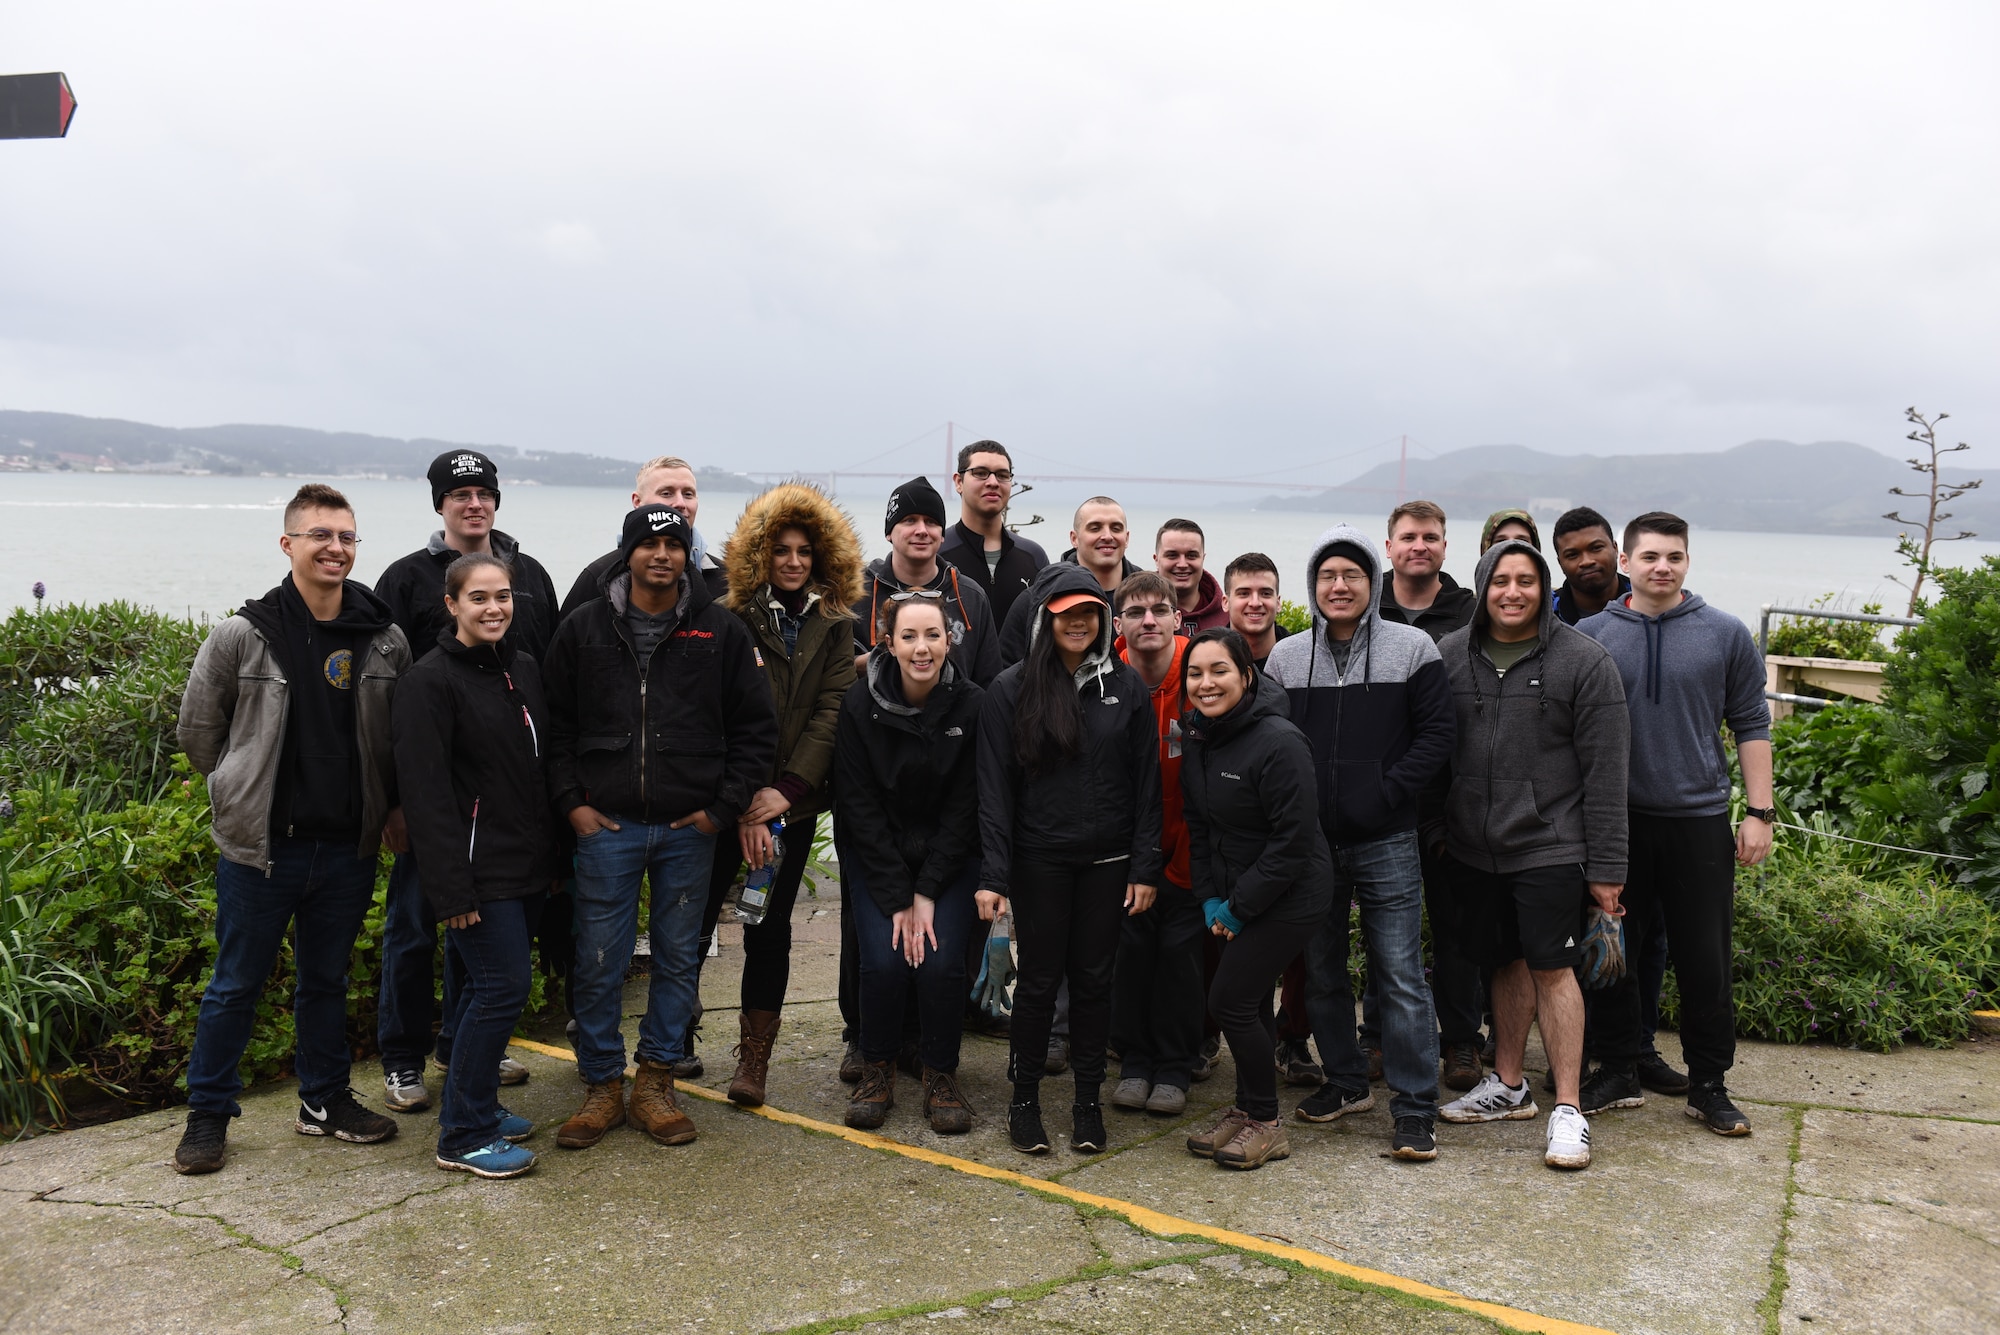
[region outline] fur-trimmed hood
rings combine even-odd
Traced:
[[[814,558],[813,578],[808,586],[821,594],[817,605],[822,615],[835,619],[850,616],[849,608],[862,597],[863,551],[848,515],[830,498],[811,483],[786,481],[756,496],[745,508],[727,544],[723,560],[729,586],[725,604],[740,613],[752,607],[758,591],[768,582],[773,538],[788,527],[803,529],[812,543]]]

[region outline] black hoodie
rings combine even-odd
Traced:
[[[398,559],[385,569],[374,585],[374,592],[385,601],[415,652],[437,643],[439,635],[454,630],[444,603],[444,574],[461,553],[447,546],[443,530],[435,531],[426,547]],[[520,550],[517,541],[497,529],[490,534],[491,553],[510,566],[513,614],[506,642],[538,658],[544,658],[559,616],[554,586],[544,566]]]
[[[1047,600],[1050,584],[1065,568],[1082,569],[1075,548],[1064,553],[1058,561],[1046,565],[1035,575],[1028,588],[1018,595],[1009,609],[999,634],[999,652],[1003,667],[1015,664],[1025,657],[1031,638],[1031,629],[1036,615]],[[1119,581],[1141,571],[1141,567],[1125,559]],[[1092,575],[1089,586],[1098,590],[1109,600],[1111,591],[1103,591]]]
[[[554,815],[549,799],[544,742],[548,721],[537,662],[509,646],[468,646],[444,632],[432,651],[401,677],[392,713],[397,772],[411,844],[422,866],[421,887],[436,919],[442,920],[475,910],[483,902],[520,898],[548,889],[556,868]]]
[[[355,714],[355,686],[371,637],[393,624],[388,606],[366,586],[350,579],[343,586],[342,609],[332,621],[315,621],[289,573],[280,584],[260,599],[245,602],[240,613],[277,650],[293,688],[286,708],[285,739],[271,811],[272,834],[350,843],[358,840],[362,823],[361,761]]]
[[[918,893],[935,900],[978,852],[977,723],[984,693],[946,660],[943,676],[921,708],[909,705],[900,692],[900,672],[886,644],[871,650],[863,679],[854,682],[843,698],[836,731],[834,812],[844,857],[858,866],[872,900],[888,916],[908,907]]]
[[[1304,734],[1287,719],[1286,691],[1259,672],[1254,689],[1228,713],[1213,721],[1192,708],[1183,717],[1183,754],[1180,775],[1189,838],[1193,888],[1197,899],[1226,898],[1231,913],[1243,924],[1264,916],[1285,923],[1316,924],[1327,916],[1333,901],[1332,859],[1319,817],[1313,751]]]
[[[1054,774],[1028,775],[1018,762],[1011,730],[1025,662],[1004,669],[987,690],[980,718],[979,757],[980,820],[983,852],[982,888],[1008,895],[1014,853],[1018,849],[1049,861],[1094,863],[1129,857],[1128,883],[1158,886],[1164,870],[1158,736],[1150,691],[1136,671],[1112,653],[1114,637],[1109,600],[1092,575],[1078,565],[1050,565],[1038,579],[1031,629],[1043,634],[1048,601],[1065,594],[1083,591],[1103,600],[1099,642],[1073,674],[1084,721],[1081,752]]]

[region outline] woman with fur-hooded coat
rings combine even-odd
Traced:
[[[851,606],[861,595],[862,547],[847,516],[816,487],[796,482],[775,486],[749,502],[728,542],[724,562],[729,585],[725,604],[746,622],[773,693],[779,723],[779,744],[772,772],[740,817],[736,840],[719,840],[706,910],[705,937],[712,938],[724,902],[743,865],[763,866],[771,854],[770,822],[783,818],[783,850],[764,920],[745,928],[738,1065],[727,1094],[734,1102],[755,1107],[764,1102],[767,1068],[789,979],[792,910],[822,811],[826,809],[837,722],[843,697],[855,679]]]

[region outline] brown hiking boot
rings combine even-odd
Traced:
[[[765,1102],[768,1067],[775,1039],[780,1027],[781,1015],[775,1011],[744,1011],[739,1014],[740,1040],[735,1052],[739,1063],[726,1092],[730,1101],[746,1107],[759,1107]]]
[[[882,1126],[894,1101],[894,1089],[897,1071],[895,1061],[866,1062],[847,1110],[844,1122],[851,1128],[873,1130]]]
[[[1199,1157],[1213,1157],[1217,1148],[1230,1142],[1241,1128],[1249,1123],[1248,1115],[1239,1108],[1231,1107],[1223,1110],[1207,1128],[1190,1134],[1187,1138],[1186,1144],[1189,1152]]]
[[[1254,1169],[1271,1160],[1288,1158],[1289,1154],[1289,1140],[1282,1120],[1266,1123],[1246,1120],[1232,1139],[1214,1149],[1213,1158],[1218,1165],[1238,1169]]]
[[[567,1148],[587,1148],[595,1145],[610,1130],[625,1123],[627,1116],[624,1094],[624,1076],[618,1075],[605,1082],[588,1085],[583,1107],[561,1127],[557,1134],[557,1145]]]
[[[959,1087],[954,1073],[941,1072],[925,1066],[923,1071],[924,1091],[924,1111],[934,1132],[943,1135],[963,1134],[971,1129],[973,1112]]]
[[[1469,1044],[1447,1046],[1445,1053],[1442,1083],[1448,1088],[1462,1092],[1471,1090],[1478,1085],[1484,1074],[1477,1047]]]
[[[664,1145],[678,1145],[692,1142],[698,1135],[694,1122],[679,1108],[673,1082],[673,1064],[641,1059],[632,1094],[630,1113],[632,1121],[655,1141]]]

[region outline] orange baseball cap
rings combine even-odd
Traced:
[[[1074,592],[1056,597],[1047,604],[1050,613],[1062,613],[1086,604],[1092,604],[1103,607],[1103,599],[1097,595],[1086,592]]]

